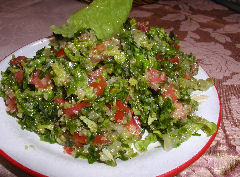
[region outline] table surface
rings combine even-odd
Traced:
[[[164,27],[168,33],[172,29],[180,40],[180,45],[185,52],[192,52],[197,58],[199,63],[208,74],[215,80],[215,84],[220,96],[220,100],[222,104],[222,121],[217,136],[210,147],[203,156],[199,158],[196,162],[180,173],[176,176],[240,176],[240,15],[228,9],[209,0],[200,0],[196,1],[186,0],[178,0],[174,1],[160,1],[154,4],[146,5],[133,8],[130,15],[140,21],[144,21],[148,20],[152,26]],[[53,24],[58,25],[65,23],[68,16],[73,13],[77,9],[86,5],[85,3],[75,0],[26,0],[22,1],[16,0],[0,1],[0,60],[19,48],[34,41],[51,35],[52,33],[48,26]],[[0,156],[0,176],[8,177],[21,176],[29,176],[11,164]]]

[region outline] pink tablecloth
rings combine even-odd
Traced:
[[[196,1],[186,0],[178,1],[160,1],[155,4],[147,5],[133,8],[131,15],[135,17],[139,20],[148,20],[154,26],[164,27],[167,31],[174,30],[180,40],[181,47],[187,52],[191,52],[197,56],[200,64],[209,74],[215,81],[216,86],[221,98],[222,106],[222,121],[216,138],[210,147],[202,157],[189,167],[176,176],[240,176],[240,15],[228,9],[209,0],[200,0]],[[17,0],[9,0],[0,2],[0,60],[4,57],[22,46],[39,39],[51,35],[51,31],[48,27],[53,24],[58,25],[65,23],[67,17],[77,9],[86,5],[76,0],[25,0],[21,1]],[[4,158],[0,157],[0,176],[8,177],[19,176],[26,176],[26,174],[9,163]]]

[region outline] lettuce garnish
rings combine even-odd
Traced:
[[[50,27],[55,34],[60,34],[64,37],[68,37],[70,38],[74,36],[74,34],[81,30],[81,29],[85,29],[89,28],[95,31],[96,35],[99,39],[105,39],[110,37],[116,34],[119,30],[128,17],[129,13],[131,9],[133,0],[94,0],[92,3],[85,7],[80,9],[73,14],[67,21],[66,25],[59,26],[59,27],[54,25]]]

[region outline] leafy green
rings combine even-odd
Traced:
[[[86,125],[87,123],[87,125],[89,128],[91,132],[96,132],[98,127],[96,123],[93,121],[84,116],[80,116],[80,118]]]
[[[207,134],[207,136],[209,136],[213,134],[217,131],[217,127],[215,123],[207,121],[206,119],[201,119],[202,128],[201,129],[203,132]]]
[[[63,66],[57,63],[54,63],[52,66],[52,68],[56,76],[54,78],[55,84],[58,86],[62,86],[66,84],[68,79],[68,76]]]
[[[147,150],[148,145],[157,141],[157,138],[155,134],[151,133],[150,132],[144,140],[139,140],[134,143],[136,149],[140,152],[148,151]]]
[[[198,80],[198,89],[202,91],[206,91],[207,90],[214,85],[214,81],[210,78],[209,78],[205,80],[201,79]]]
[[[76,33],[80,30],[86,28],[84,29],[90,28],[96,32],[96,36],[100,39],[108,38],[117,33],[127,18],[132,6],[132,0],[95,0],[88,6],[80,9],[72,15],[70,17],[67,21],[67,24],[59,27],[53,25],[51,28],[55,34],[60,34],[64,37],[73,37],[75,33]]]
[[[165,134],[162,136],[164,143],[164,149],[167,151],[172,150],[170,149],[175,148],[177,147],[183,142],[187,140],[200,129],[202,130],[209,136],[216,132],[217,130],[217,126],[213,122],[209,122],[208,120],[200,118],[201,117],[194,117],[194,118],[189,120],[185,125],[178,129],[175,129],[168,133],[169,134]]]

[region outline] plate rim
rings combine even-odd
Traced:
[[[214,82],[214,87],[216,91],[218,97],[219,105],[219,111],[217,123],[217,131],[212,135],[211,136],[207,142],[201,149],[201,150],[192,157],[187,161],[173,169],[157,176],[155,177],[169,177],[175,175],[179,173],[188,167],[201,157],[206,151],[210,146],[214,140],[218,132],[220,125],[222,117],[222,105],[219,93],[216,87],[215,83]],[[25,166],[10,156],[0,148],[0,156],[1,156],[6,160],[16,167],[20,169],[26,173],[36,177],[47,177],[47,176],[43,174],[31,169],[26,166]],[[39,42],[45,40],[49,40],[54,37],[52,36],[47,36],[49,37],[42,38],[29,43],[24,45],[23,46],[18,48],[12,52],[8,55],[0,59],[0,63],[12,55],[19,50],[25,47]],[[199,65],[207,75],[209,78],[209,74]]]

